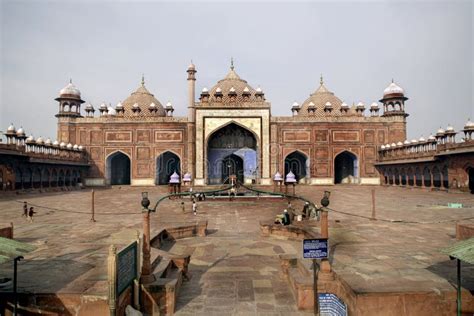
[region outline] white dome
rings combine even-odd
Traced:
[[[82,96],[81,95],[80,90],[76,88],[72,82],[70,82],[67,86],[60,90],[59,94],[62,95],[74,95],[78,97]]]
[[[17,136],[24,136],[25,134],[24,130],[21,126],[20,129],[17,130],[16,133]]]
[[[109,112],[106,114],[111,115],[116,115],[116,112],[114,108],[110,106],[109,106],[107,110]]]
[[[331,108],[332,106],[332,105],[329,101],[325,103],[325,107],[327,108]]]
[[[41,136],[37,138],[36,141],[37,144],[44,144],[44,141],[42,137]]]
[[[61,142],[59,146],[62,148],[65,148],[66,147],[66,143],[65,142]]]
[[[375,102],[374,101],[371,105],[371,108],[378,108],[379,107],[377,103]]]
[[[413,140],[412,138],[411,143],[414,144],[418,143],[418,140],[414,139]]]
[[[315,105],[312,101],[307,105],[310,107],[315,107]]]
[[[249,88],[246,86],[243,91],[246,92],[250,92]]]
[[[139,107],[138,103],[134,103],[132,106],[133,108],[138,109]]]
[[[48,138],[45,142],[46,145],[52,145],[52,142],[50,138]]]
[[[259,86],[256,90],[256,92],[261,93],[262,91],[262,90]]]
[[[76,143],[73,147],[74,150],[78,150],[78,146],[79,147]]]
[[[432,141],[437,139],[432,135],[431,134],[428,138],[428,140]]]
[[[207,87],[204,87],[202,90],[203,93],[208,93],[209,92]]]
[[[26,142],[35,142],[33,135],[30,135],[26,140]]]
[[[293,108],[298,108],[299,107],[299,103],[298,102],[294,102],[292,105]]]
[[[404,143],[404,145],[409,145],[410,143],[410,141],[409,140],[405,140]]]
[[[229,90],[229,92],[233,92],[232,93],[236,91],[234,87],[231,87]]]
[[[404,94],[404,90],[399,86],[393,82],[384,90],[384,97],[385,95],[396,94]]]
[[[363,102],[359,102],[357,105],[357,107],[361,108],[365,106]]]
[[[447,126],[446,131],[453,132],[454,131],[454,127],[450,125],[448,125],[448,128]]]
[[[223,90],[219,87],[216,89],[216,93],[221,93],[222,91]]]
[[[66,149],[72,149],[73,147],[74,146],[70,143],[68,143],[66,147],[68,148]]]
[[[60,141],[56,140],[53,142],[53,146],[59,146],[59,142]]]
[[[188,67],[188,70],[194,70],[195,69],[195,65],[191,62]]]
[[[392,142],[391,147],[396,147],[396,145],[397,144],[393,143]]]
[[[166,107],[167,108],[172,108],[172,103],[171,102],[167,102]]]
[[[402,146],[403,144],[400,140],[398,143],[397,141],[397,146]]]
[[[16,130],[13,124],[12,124],[7,128],[7,132],[16,132]]]
[[[123,109],[123,106],[121,102],[118,102],[117,106],[116,104],[116,109]]]
[[[392,146],[390,144],[386,144],[385,147],[387,149],[388,149]]]
[[[422,135],[419,139],[419,142],[425,142],[426,141],[424,137]]]
[[[82,151],[83,150],[83,146],[81,145],[79,145],[78,148],[79,151]]]
[[[89,103],[88,102],[85,106],[85,110],[94,110],[93,106]]]
[[[341,108],[348,108],[349,107],[347,103],[343,102],[342,101]]]
[[[385,149],[385,146],[383,145],[382,144],[380,148],[383,150]]]
[[[437,131],[437,134],[444,134],[445,132],[445,130],[440,127]]]
[[[103,102],[100,106],[100,109],[103,110],[107,110],[107,105],[104,103]]]

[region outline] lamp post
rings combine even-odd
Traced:
[[[143,217],[143,245],[142,249],[143,253],[143,260],[141,276],[141,284],[147,284],[151,283],[156,280],[154,276],[151,272],[150,251],[150,212],[155,211],[149,209],[150,201],[148,198],[148,192],[142,192],[142,198],[141,202]]]

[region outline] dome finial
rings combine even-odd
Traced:
[[[323,76],[321,72],[320,77],[320,85],[323,85],[324,81],[323,80]]]
[[[72,84],[72,78],[70,78],[70,84]]]
[[[391,82],[394,83],[394,79],[392,77]]]
[[[234,70],[234,64],[233,57],[231,57],[231,62],[230,69],[233,70]]]
[[[142,72],[141,85],[144,86],[145,84],[145,80],[144,75]]]

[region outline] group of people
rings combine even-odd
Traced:
[[[274,222],[276,224],[286,225],[290,225],[294,219],[293,217],[297,214],[290,201],[289,200],[286,210],[285,208],[283,212],[284,213],[276,215]],[[305,202],[303,209],[300,216],[299,220],[308,219],[313,219],[318,218],[318,213],[316,207],[308,202]]]
[[[36,212],[35,213],[34,208],[32,205],[28,210],[28,205],[26,201],[24,201],[23,206],[23,212],[22,217],[26,217],[29,222],[33,222],[33,217]]]

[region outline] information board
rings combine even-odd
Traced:
[[[316,259],[323,259],[328,257],[328,240],[326,239],[304,239],[303,242],[303,258]]]
[[[117,253],[116,267],[117,275],[117,296],[119,296],[133,281],[137,276],[137,256],[138,246],[137,242],[134,242],[121,251]]]
[[[319,299],[319,307],[321,316],[347,316],[347,307],[336,295],[329,293],[318,293]]]

